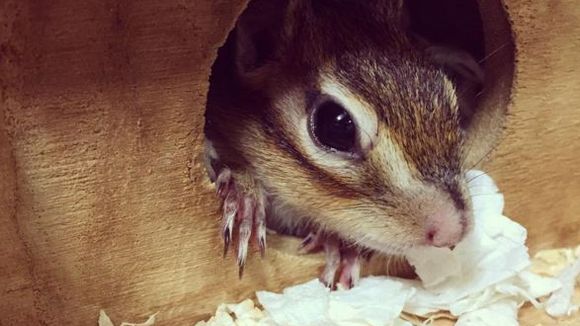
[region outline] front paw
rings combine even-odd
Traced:
[[[224,242],[224,250],[223,254],[225,258],[234,234],[234,229],[238,230],[237,243],[237,261],[239,268],[239,277],[242,277],[247,256],[250,240],[254,233],[261,255],[264,256],[266,248],[266,227],[265,204],[265,194],[262,188],[252,177],[245,173],[235,172],[227,168],[223,168],[220,172],[216,179],[216,188],[218,196],[223,200],[222,209],[223,214],[222,219],[222,235]]]
[[[348,289],[356,286],[360,278],[361,262],[360,258],[364,255],[361,249],[353,245],[350,245],[334,236],[325,235],[319,232],[311,232],[305,237],[300,246],[299,251],[305,253],[311,253],[323,249],[325,253],[325,267],[319,278],[322,283],[331,288],[335,288],[339,286]]]

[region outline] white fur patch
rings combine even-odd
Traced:
[[[397,143],[393,142],[388,130],[384,130],[380,134],[375,147],[375,152],[379,155],[373,155],[372,159],[378,161],[378,165],[382,167],[386,174],[386,179],[389,180],[392,185],[403,190],[411,190],[417,183],[414,178],[410,167],[400,147]]]

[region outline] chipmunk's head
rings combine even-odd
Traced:
[[[462,127],[461,96],[457,91],[459,82],[481,82],[481,71],[469,55],[445,48],[419,49],[406,32],[406,18],[400,1],[380,1],[293,0],[287,1],[255,1],[238,23],[236,60],[238,76],[247,91],[246,97],[253,106],[254,124],[240,141],[256,175],[279,204],[297,216],[290,223],[309,223],[366,247],[388,253],[399,252],[414,246],[454,246],[466,234],[471,223],[471,208],[464,177],[465,131]],[[272,6],[270,13],[264,14],[266,6]]]

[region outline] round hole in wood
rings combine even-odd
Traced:
[[[515,61],[515,48],[511,28],[506,11],[501,1],[465,0],[442,0],[438,1],[420,0],[406,0],[409,11],[410,31],[433,43],[442,44],[458,48],[471,54],[482,67],[485,73],[483,89],[477,95],[475,108],[466,125],[468,140],[466,156],[469,166],[474,166],[484,161],[501,138],[514,81]],[[235,45],[230,39],[220,50],[213,70],[208,98],[210,103],[223,100],[214,97],[219,88],[230,87],[231,78],[218,78],[239,69],[232,55]],[[270,44],[268,34],[264,33],[261,37],[260,47],[253,50],[267,55]],[[242,53],[242,67],[250,67],[257,62],[245,62],[245,56],[255,55],[255,53]],[[285,241],[277,239],[269,243],[277,243],[279,248],[287,248],[292,251],[295,243],[291,246],[279,245]],[[258,61],[264,59],[258,55],[252,58]],[[280,24],[281,19],[274,19],[274,24]],[[284,1],[277,0],[270,3],[279,3]],[[232,88],[232,94],[237,91]],[[218,165],[213,169],[220,169]],[[213,122],[208,121],[208,126]]]

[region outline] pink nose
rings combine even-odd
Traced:
[[[450,247],[455,245],[462,239],[465,232],[466,226],[465,218],[461,212],[459,212],[455,209],[445,209],[427,217],[425,225],[425,243],[428,245],[438,247]]]

